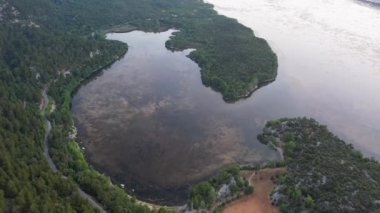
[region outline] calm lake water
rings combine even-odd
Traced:
[[[173,30],[162,33],[146,33],[137,31],[119,34],[108,34],[108,38],[129,43],[129,50],[125,57],[114,64],[102,74],[82,87],[74,97],[72,109],[76,125],[79,131],[79,138],[86,150],[87,158],[95,167],[109,175],[119,184],[124,184],[130,192],[134,191],[139,198],[155,202],[174,204],[184,204],[189,185],[205,179],[232,163],[247,163],[262,162],[279,158],[278,154],[255,140],[261,125],[256,119],[258,111],[243,102],[234,104],[228,104],[224,102],[221,95],[202,85],[199,67],[186,56],[190,51],[172,52],[165,48],[165,43],[172,34]]]
[[[279,57],[279,74],[275,82],[255,92],[252,97],[244,102],[255,111],[260,111],[255,118],[260,122],[269,119],[287,116],[306,116],[313,117],[330,128],[334,133],[361,150],[366,154],[380,159],[380,7],[360,1],[350,0],[280,0],[208,0],[219,13],[236,19],[241,23],[253,29],[257,36],[265,38]],[[265,110],[261,110],[265,105]]]
[[[359,1],[345,0],[209,0],[219,13],[235,18],[243,24],[254,29],[256,35],[267,39],[279,58],[279,74],[276,81],[256,91],[250,98],[231,104],[224,103],[221,95],[202,85],[198,66],[185,56],[188,52],[171,52],[165,49],[164,44],[173,31],[155,33],[134,32],[122,34],[109,34],[108,38],[127,42],[130,47],[126,56],[80,89],[73,99],[72,109],[76,125],[88,159],[96,168],[112,177],[117,183],[125,184],[128,191],[134,191],[139,198],[162,203],[180,204],[185,199],[188,186],[208,177],[231,163],[261,162],[279,158],[277,153],[258,143],[256,137],[267,120],[281,117],[310,116],[325,124],[338,135],[370,155],[380,158],[380,9]]]

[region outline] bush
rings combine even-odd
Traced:
[[[196,185],[191,188],[190,197],[190,206],[195,209],[205,209],[210,208],[215,198],[216,194],[215,195],[215,190],[210,183],[206,182],[203,182]]]
[[[253,186],[249,186],[245,188],[244,193],[247,195],[251,194],[255,191],[254,190]]]

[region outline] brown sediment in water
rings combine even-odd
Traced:
[[[270,194],[273,189],[274,185],[271,178],[280,174],[286,172],[286,168],[267,168],[256,171],[242,171],[242,176],[246,177],[254,188],[254,193],[250,195],[244,196],[235,201],[231,202],[224,208],[223,213],[253,213],[278,213],[279,211],[276,207],[271,204],[269,197]]]
[[[219,94],[202,85],[198,66],[183,53],[168,51],[164,45],[171,33],[171,31],[157,34],[140,32],[121,34],[115,34],[115,39],[129,42],[129,53],[95,79],[78,90],[73,99],[72,109],[80,143],[85,147],[86,159],[99,171],[109,176],[116,184],[124,184],[126,189],[139,199],[155,203],[171,205],[180,205],[185,203],[190,185],[206,180],[228,166],[235,163],[257,163],[276,159],[278,154],[256,141],[257,131],[252,128],[254,120],[247,116],[252,110],[239,110],[239,104],[226,104]]]
[[[93,141],[85,144],[86,152],[91,163],[107,174],[111,175],[116,182],[124,183],[131,190],[135,190],[140,192],[146,192],[141,196],[159,204],[163,201],[156,198],[149,199],[149,194],[153,194],[168,191],[163,197],[168,196],[169,192],[177,195],[178,191],[187,192],[186,186],[205,179],[213,175],[223,168],[237,162],[242,159],[241,155],[246,154],[245,160],[250,161],[260,161],[261,156],[252,152],[247,152],[242,144],[243,138],[241,130],[237,128],[226,125],[223,121],[212,119],[204,121],[204,125],[200,125],[204,132],[201,138],[193,138],[183,134],[178,130],[159,124],[145,116],[139,116],[139,119],[135,120],[129,125],[126,119],[124,131],[120,132],[116,128],[109,130],[109,135],[102,135],[103,131],[100,131],[89,123],[85,131],[91,132],[90,134]],[[148,107],[149,109],[142,107],[143,114],[151,114],[152,108]],[[104,121],[112,126],[112,121]],[[185,201],[183,199],[179,199],[180,203]],[[186,198],[185,194],[181,196]]]

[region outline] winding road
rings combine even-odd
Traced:
[[[49,154],[48,137],[50,133],[52,127],[51,126],[51,122],[46,118],[46,114],[45,112],[48,105],[47,87],[42,92],[43,100],[42,104],[41,111],[42,116],[45,121],[45,126],[46,126],[45,130],[44,143],[44,150],[43,154],[45,157],[51,170],[55,173],[59,172],[58,171],[57,168]],[[79,194],[82,198],[88,200],[92,207],[96,209],[100,212],[102,213],[106,213],[106,212],[102,206],[91,196],[85,192],[80,188],[78,184],[76,184]],[[62,178],[66,180],[67,178],[66,176],[62,175],[61,176]]]

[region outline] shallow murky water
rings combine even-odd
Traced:
[[[171,52],[164,47],[172,31],[155,34],[151,33],[135,32],[120,34],[109,34],[107,38],[128,42],[130,48],[125,57],[113,65],[101,75],[82,87],[74,97],[72,109],[75,121],[89,161],[101,171],[106,173],[119,183],[126,185],[127,189],[132,190],[141,198],[160,202],[179,203],[184,201],[189,184],[205,179],[222,168],[233,163],[250,163],[266,161],[278,158],[276,153],[256,141],[257,132],[255,128],[261,125],[255,120],[254,109],[245,104],[228,104],[223,101],[221,95],[202,85],[198,66],[185,55],[190,51],[180,52]]]

